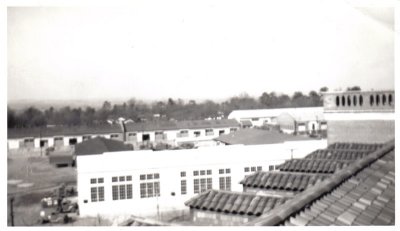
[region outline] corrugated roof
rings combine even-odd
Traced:
[[[205,192],[200,194],[184,203],[192,209],[206,210],[225,213],[255,216],[259,216],[264,213],[285,202],[288,198],[280,197],[282,198],[276,197],[246,193],[235,192],[216,190],[209,190]]]
[[[44,137],[65,136],[69,136],[91,134],[103,134],[118,133],[122,133],[123,131],[120,125],[116,124],[102,124],[104,125],[88,126],[58,126],[54,127],[32,128],[28,128],[8,129],[7,135],[8,139],[12,139],[30,137]]]
[[[125,124],[126,129],[128,132],[141,131],[157,131],[170,130],[193,129],[219,128],[232,127],[240,127],[239,123],[235,120],[231,119],[223,119],[221,120],[203,120],[181,121],[157,121],[138,123],[133,123]]]
[[[247,223],[249,225],[360,225],[394,225],[395,212],[394,208],[395,192],[395,187],[394,140],[386,144],[372,153],[358,160],[327,178],[327,179],[297,195],[290,201],[281,206],[277,207],[259,218]]]
[[[78,155],[103,154],[101,153],[108,152],[127,151],[132,150],[132,148],[124,144],[124,142],[115,140],[108,139],[101,137],[98,137],[84,141],[81,143],[75,145],[75,154]]]
[[[257,129],[242,129],[233,133],[225,134],[214,139],[227,144],[240,144],[249,145],[266,144],[281,143],[285,141],[311,140],[313,140],[306,136],[295,136],[282,133],[276,131],[272,131]]]

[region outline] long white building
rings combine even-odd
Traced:
[[[77,183],[79,195],[79,206],[81,216],[108,216],[112,217],[126,215],[151,216],[170,211],[185,210],[184,202],[195,195],[210,189],[217,189],[237,191],[242,191],[242,187],[239,183],[245,176],[260,170],[274,170],[276,166],[291,158],[300,158],[318,148],[325,148],[327,144],[326,140],[307,140],[286,142],[264,145],[254,145],[250,146],[240,145],[208,147],[193,149],[158,151],[144,150],[140,151],[107,152],[100,154],[77,155]]]

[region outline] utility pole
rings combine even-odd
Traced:
[[[13,207],[14,197],[11,197],[10,202],[10,212],[11,222],[11,226],[14,226],[14,214]]]

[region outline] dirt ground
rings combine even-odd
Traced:
[[[11,225],[10,214],[10,198],[14,196],[14,224],[17,226],[30,226],[38,224],[39,216],[41,209],[40,201],[44,197],[50,196],[53,191],[61,184],[76,185],[76,169],[71,167],[59,168],[50,165],[47,157],[33,156],[16,156],[18,157],[9,156],[7,159],[8,180],[17,180],[23,184],[34,184],[29,187],[18,187],[18,184],[7,183],[8,203],[7,202],[8,220],[8,225]]]

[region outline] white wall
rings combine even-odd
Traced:
[[[293,158],[301,158],[319,148],[325,148],[327,144],[326,140],[296,141],[278,144],[245,146],[241,145],[206,147],[197,149],[158,151],[133,151],[106,153],[99,155],[77,156],[77,162],[79,203],[81,215],[130,214],[141,216],[157,214],[157,202],[161,211],[185,209],[184,202],[193,196],[193,170],[212,170],[213,189],[219,189],[219,168],[231,168],[231,173],[223,176],[231,176],[232,191],[242,191],[242,186],[238,183],[245,177],[244,167],[257,166],[262,166],[263,170],[268,171],[269,165],[278,165],[291,157],[293,151]],[[133,193],[133,199],[113,201],[111,197],[112,193],[111,177],[132,175]],[[140,198],[140,186],[139,174],[159,173],[161,194],[160,198]],[[98,178],[104,176],[105,202],[90,202],[90,178]],[[187,195],[180,195],[181,186],[180,185],[181,179],[185,179],[187,180]],[[186,177],[181,178],[180,171],[186,171]],[[175,191],[175,196],[170,195]],[[88,199],[88,203],[82,202]]]
[[[21,139],[9,139],[8,142],[8,149],[18,149],[19,147],[19,141],[20,143]]]

